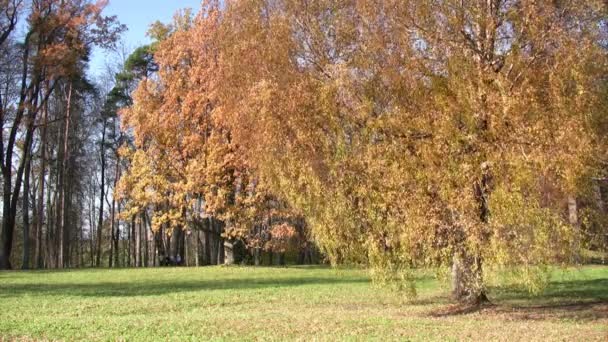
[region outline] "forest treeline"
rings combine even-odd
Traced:
[[[351,263],[369,266],[375,279],[415,292],[412,268],[450,266],[455,296],[461,300],[483,302],[493,271],[507,269],[532,292],[546,285],[548,265],[581,263],[581,251],[605,251],[607,244],[608,152],[607,5],[602,1],[540,1],[512,0],[447,1],[391,0],[261,0],[203,1],[198,12],[180,11],[171,23],[154,23],[149,29],[151,44],[137,48],[102,85],[89,81],[84,73],[92,45],[112,47],[123,29],[115,18],[102,16],[103,2],[2,0],[2,151],[3,197],[1,267],[151,266],[164,264],[285,263],[287,256],[300,263],[323,260],[333,264]],[[28,23],[25,38],[16,35],[19,17]]]

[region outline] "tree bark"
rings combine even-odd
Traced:
[[[103,232],[103,228],[105,189],[105,176],[106,162],[105,149],[106,127],[106,121],[104,120],[102,127],[102,137],[100,145],[101,167],[101,176],[100,195],[99,200],[100,204],[99,209],[98,225],[97,238],[97,250],[96,263],[97,267],[101,267],[102,244]]]
[[[195,263],[196,267],[199,267],[200,265],[200,231],[201,230],[197,229],[195,235]]]
[[[23,158],[26,158],[25,164],[26,163],[24,180],[23,195],[22,211],[23,219],[23,252],[22,269],[26,270],[30,268],[30,232],[29,209],[29,200],[30,183],[31,163],[31,159],[26,149],[23,154],[24,154]],[[28,149],[27,145],[25,148]]]
[[[36,266],[39,269],[43,267],[42,252],[41,253],[42,241],[42,231],[44,224],[45,217],[44,214],[44,198],[45,194],[44,190],[45,186],[46,168],[47,137],[48,133],[48,104],[44,103],[43,122],[41,137],[40,166],[38,183],[38,190],[39,194],[38,197],[37,210],[38,216],[36,222],[35,258]]]
[[[209,230],[205,230],[203,234],[204,234],[204,242],[205,240],[204,247],[204,255],[203,264],[206,265],[210,265],[211,263],[211,234],[212,234]]]
[[[69,136],[70,128],[71,108],[73,84],[70,81],[67,97],[66,114],[63,138],[62,160],[59,175],[59,184],[58,189],[60,196],[60,208],[57,213],[59,222],[57,234],[59,238],[57,268],[64,268],[65,264],[64,256],[66,244],[65,242],[66,238],[65,215],[66,202],[65,200],[66,194],[64,181],[67,171],[67,167],[69,155]]]
[[[115,230],[115,237],[114,235],[115,240],[113,241],[114,245],[115,255],[115,259],[114,263],[116,267],[119,267],[119,256],[120,252],[119,248],[120,244],[119,245],[120,239],[120,219],[116,217]],[[118,214],[117,217],[120,217],[121,210],[121,206],[119,201],[117,204],[117,210]]]
[[[147,217],[146,212],[142,213],[142,225],[145,239],[144,250],[144,267],[148,267],[150,266],[149,261],[149,252],[150,230],[148,227]]]

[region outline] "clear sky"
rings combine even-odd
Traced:
[[[200,6],[201,0],[111,0],[104,12],[107,15],[117,15],[120,22],[127,25],[128,31],[123,34],[123,40],[128,48],[134,48],[149,42],[146,33],[150,24],[158,20],[162,22],[170,22],[175,12],[180,9],[185,8],[191,8],[197,11]],[[92,76],[97,75],[103,71],[107,52],[96,48],[91,61],[90,72]]]

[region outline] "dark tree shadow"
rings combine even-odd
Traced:
[[[318,285],[332,285],[359,283],[366,283],[370,281],[364,277],[341,279],[316,277],[270,278],[262,279],[247,279],[231,278],[192,280],[183,281],[178,279],[158,281],[132,282],[61,283],[42,283],[14,284],[0,284],[0,298],[26,295],[35,296],[71,296],[94,297],[114,297],[151,296],[208,290],[234,290],[238,289],[245,290],[253,289],[278,288]]]
[[[502,316],[507,320],[561,320],[565,319],[579,321],[584,321],[604,319],[608,319],[608,279],[593,279],[589,280],[576,280],[552,282],[547,290],[539,296],[533,296],[523,290],[514,288],[495,288],[490,290],[492,303],[481,305],[466,305],[454,304],[432,312],[428,315],[435,317],[445,317],[470,314],[480,312],[485,314]]]

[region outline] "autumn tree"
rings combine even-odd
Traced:
[[[130,168],[123,176],[119,185],[120,195],[127,203],[123,217],[138,216],[149,211],[152,228],[157,236],[159,250],[163,249],[164,235],[168,234],[170,242],[177,240],[177,246],[184,246],[184,234],[194,232],[195,244],[204,246],[202,264],[224,263],[224,243],[246,243],[254,252],[258,261],[260,250],[284,252],[286,248],[278,243],[274,249],[269,243],[280,239],[289,240],[289,234],[275,234],[276,239],[271,239],[270,229],[289,218],[277,209],[286,203],[277,200],[267,191],[262,180],[243,157],[241,148],[235,143],[220,101],[222,88],[218,80],[224,66],[221,59],[220,40],[223,10],[218,1],[205,1],[200,13],[194,17],[188,10],[178,14],[171,25],[154,24],[150,32],[159,41],[154,47],[153,59],[158,68],[153,75],[144,76],[133,95],[133,104],[123,110],[122,117],[125,127],[134,133],[134,148],[125,150],[125,158],[130,159]],[[177,247],[165,252],[173,257],[182,252],[182,247]]]
[[[597,169],[591,161],[600,141],[590,119],[603,104],[600,76],[606,73],[606,52],[598,43],[606,6],[600,1],[536,2],[511,0],[463,1],[244,1],[227,2],[220,46],[219,112],[229,121],[233,140],[243,148],[247,159],[270,184],[270,189],[304,214],[316,239],[334,263],[349,261],[370,264],[378,280],[402,279],[413,291],[411,269],[426,266],[452,266],[455,298],[475,304],[486,300],[486,286],[492,270],[508,268],[532,291],[542,289],[548,264],[572,261],[580,231],[568,221],[565,207],[568,197],[577,192],[580,175],[593,175]]]

